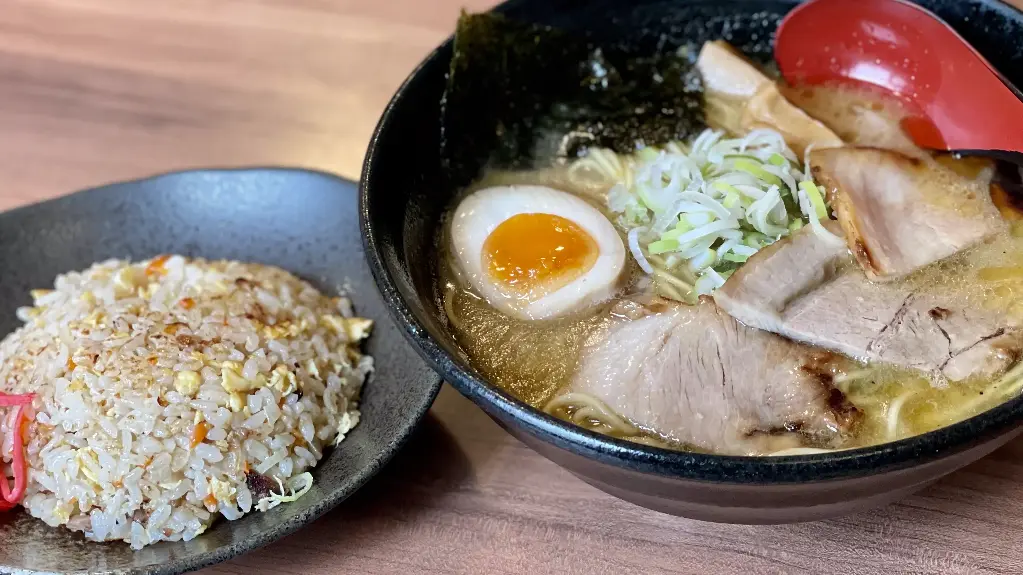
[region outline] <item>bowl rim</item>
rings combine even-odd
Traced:
[[[427,328],[427,324],[405,303],[406,296],[393,277],[397,271],[380,248],[379,231],[370,214],[369,197],[376,192],[377,165],[382,162],[380,140],[394,125],[396,112],[408,99],[415,98],[415,83],[425,75],[445,69],[453,44],[453,34],[426,56],[406,78],[387,105],[370,140],[359,182],[359,215],[365,252],[372,274],[393,317],[414,349],[449,383],[489,415],[504,422],[515,421],[529,435],[584,458],[636,472],[696,481],[732,484],[796,484],[827,480],[847,479],[897,471],[949,457],[1009,432],[1023,421],[1023,394],[964,420],[929,432],[878,445],[817,454],[782,456],[738,456],[679,451],[645,445],[604,435],[561,420],[527,404],[475,374],[473,369],[444,350]],[[997,0],[973,0],[1003,16],[1023,23],[1023,12]],[[528,4],[533,0],[509,0],[491,9],[498,12],[506,12]],[[703,3],[707,0],[688,0],[692,3]]]

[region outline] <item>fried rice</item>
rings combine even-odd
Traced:
[[[259,265],[164,256],[140,263],[110,261],[56,278],[54,289],[33,291],[34,306],[17,310],[24,326],[0,342],[0,391],[10,394],[34,393],[34,418],[25,430],[28,482],[22,505],[32,515],[52,526],[65,526],[95,541],[123,540],[136,549],[158,541],[190,540],[204,532],[217,518],[237,519],[254,510],[265,510],[301,496],[313,483],[309,471],[359,420],[357,402],[363,382],[372,369],[372,358],[359,352],[359,342],[367,336],[372,322],[354,316],[349,299],[326,297],[309,284],[280,269]],[[12,417],[0,420],[0,453],[6,463],[12,461]]]

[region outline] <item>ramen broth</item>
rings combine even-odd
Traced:
[[[625,277],[615,298],[585,312],[554,320],[532,321],[513,319],[493,308],[467,283],[449,249],[450,221],[442,227],[439,273],[442,305],[452,333],[473,366],[488,380],[530,405],[577,424],[618,437],[678,449],[694,449],[689,445],[674,442],[606,410],[607,406],[578,403],[567,392],[585,346],[603,338],[619,313],[616,306],[624,301],[644,304],[667,294],[629,257]],[[1019,366],[993,380],[975,377],[951,383],[937,382],[915,370],[860,363],[858,367],[835,375],[833,383],[864,416],[853,433],[836,443],[815,446],[829,449],[867,446],[921,434],[963,420],[1007,400],[1017,392]],[[985,309],[1023,322],[1023,235],[1013,226],[996,237],[898,280],[922,293],[939,293],[967,309]],[[991,164],[983,161],[960,160],[949,156],[932,156],[915,147],[897,126],[906,112],[898,105],[866,93],[830,87],[779,87],[788,99],[814,118],[836,127],[835,131],[845,142],[897,150],[929,162],[937,162],[978,183],[990,177]],[[563,160],[551,160],[550,165],[523,171],[489,170],[457,199],[489,186],[534,185],[551,187],[580,197],[615,221],[606,204],[610,183],[601,171]],[[712,104],[708,107],[720,110],[730,103]],[[624,242],[625,230],[618,226]]]
[[[511,319],[490,306],[460,279],[447,254],[442,257],[443,306],[452,331],[473,365],[484,377],[537,409],[544,409],[567,385],[578,364],[583,345],[602,335],[612,317],[612,302],[579,317],[537,322]],[[835,383],[865,415],[861,424],[843,448],[873,445],[924,433],[961,421],[1006,400],[1005,390],[993,389],[991,380],[975,379],[938,386],[914,371],[892,367],[864,365],[862,369],[837,377]],[[904,280],[921,289],[953,293],[966,305],[997,311],[1023,319],[1023,238],[1009,231],[989,243],[929,267]],[[597,197],[589,180],[570,177],[566,166],[557,166],[541,170],[518,172],[489,171],[469,191],[496,185],[548,185],[590,199]],[[610,428],[597,419],[583,423],[586,427],[624,438],[650,443],[653,438],[668,446],[685,450],[688,446],[671,444],[644,429],[629,433]],[[622,298],[648,296],[646,276],[634,266]],[[572,407],[552,410],[555,415],[571,421]]]

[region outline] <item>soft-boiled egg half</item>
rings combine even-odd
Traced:
[[[509,316],[530,320],[557,318],[592,306],[610,298],[614,293],[625,266],[626,251],[621,238],[609,220],[596,208],[574,195],[543,186],[503,186],[479,190],[466,197],[454,212],[451,233],[454,255],[472,287],[492,306]]]

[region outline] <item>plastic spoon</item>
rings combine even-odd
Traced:
[[[950,26],[929,11],[903,0],[811,0],[792,10],[779,26],[775,47],[775,58],[785,80],[791,84],[849,83],[874,86],[894,95],[903,101],[910,113],[903,121],[902,127],[917,145],[924,148],[953,151],[963,155],[982,155],[1011,161],[1023,165],[1023,96]]]

